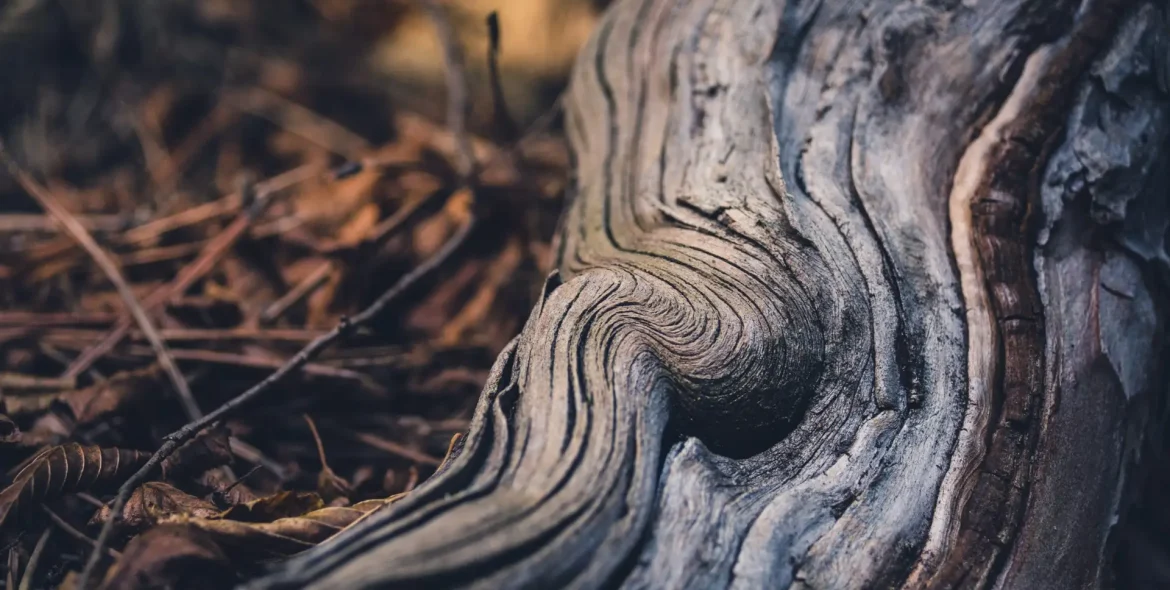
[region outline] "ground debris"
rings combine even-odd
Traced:
[[[14,161],[107,254],[131,293],[120,293],[90,256],[8,173],[0,172],[0,459],[7,470],[0,494],[0,581],[19,575],[43,537],[34,588],[68,587],[109,517],[111,493],[199,409],[209,411],[261,381],[302,349],[459,241],[462,245],[411,283],[384,314],[323,352],[262,400],[180,446],[130,498],[98,573],[103,588],[228,587],[256,572],[257,563],[306,549],[394,501],[437,471],[468,421],[494,358],[520,328],[555,257],[551,241],[566,184],[569,156],[555,128],[536,125],[525,134],[490,135],[499,127],[489,81],[473,76],[466,134],[441,125],[443,98],[428,79],[387,81],[386,58],[419,20],[409,3],[390,2],[377,9],[351,0],[313,0],[310,12],[279,3],[169,1],[150,6],[111,1],[107,12],[68,0],[57,10],[38,2],[9,29],[25,33],[0,40],[0,62],[12,100],[0,102],[0,140]],[[518,98],[517,91],[563,83],[564,67],[527,70],[510,60],[522,40],[509,37],[510,15],[503,15],[501,68],[507,101],[523,130],[553,101],[540,93]],[[161,340],[198,406],[177,399],[172,373],[160,368]],[[479,40],[488,32],[481,19],[456,19],[458,32]],[[127,299],[137,300],[150,321],[144,330],[125,308]],[[45,55],[43,63],[13,65],[11,55]],[[465,178],[466,151],[474,158],[474,179]]]

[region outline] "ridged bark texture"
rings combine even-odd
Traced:
[[[469,433],[450,466],[403,500],[248,586],[267,588],[1093,588],[1109,583],[1111,558],[1141,450],[1161,428],[1166,392],[1170,104],[1164,83],[1166,35],[1159,7],[1130,0],[1033,0],[917,1],[621,0],[611,8],[577,63],[565,119],[575,161],[571,200],[559,232],[559,264],[522,333],[500,357],[479,404]]]

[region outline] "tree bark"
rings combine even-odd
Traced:
[[[498,360],[461,447],[449,466],[403,500],[249,585],[253,588],[1054,588],[1110,586],[1111,564],[1144,452],[1156,446],[1166,407],[1170,99],[1166,91],[1166,31],[1159,7],[1133,0],[1003,0],[902,2],[897,0],[622,0],[612,7],[577,62],[565,118],[575,162],[572,197],[559,234],[559,264],[523,331]]]

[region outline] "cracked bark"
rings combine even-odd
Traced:
[[[577,62],[565,120],[574,155],[573,195],[559,234],[559,264],[522,333],[498,360],[467,436],[447,468],[403,500],[249,585],[253,588],[467,587],[484,588],[1092,588],[1112,584],[1111,565],[1146,452],[1158,442],[1166,407],[1170,98],[1165,89],[1166,37],[1158,6],[1133,0],[1004,0],[973,2],[701,0],[622,0],[612,7]]]

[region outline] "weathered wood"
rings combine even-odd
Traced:
[[[559,265],[523,332],[498,360],[457,458],[412,495],[248,586],[254,588],[463,587],[492,588],[1090,588],[1107,584],[1116,522],[1126,514],[1127,484],[1145,438],[1164,421],[1167,338],[1170,100],[1158,81],[1165,41],[1153,6],[1133,0],[868,1],[624,0],[613,6],[578,61],[565,118],[575,160],[572,200],[560,228]]]

